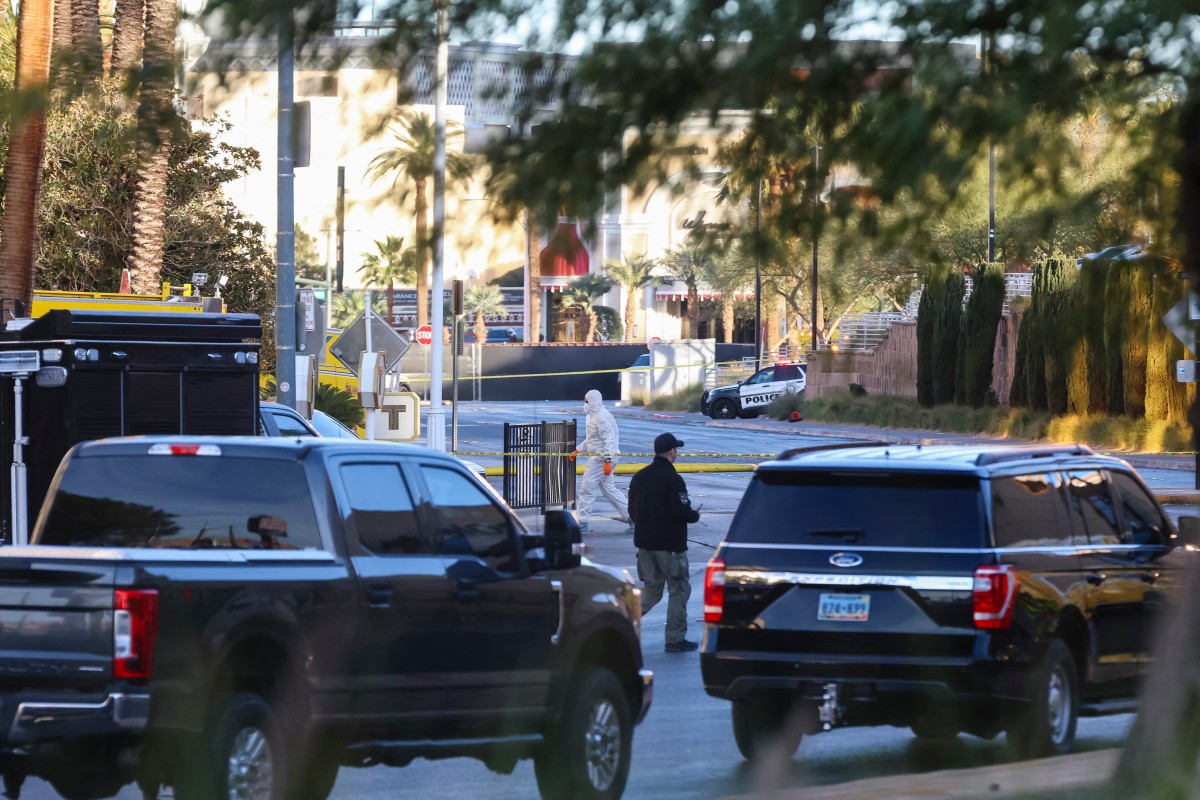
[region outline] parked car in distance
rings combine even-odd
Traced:
[[[519,343],[523,341],[519,332],[513,328],[488,328],[485,343],[493,344],[498,343]],[[473,328],[467,328],[462,339],[466,343],[474,343],[476,340],[476,335]]]
[[[312,419],[309,421],[322,437],[327,438],[360,439],[361,437],[353,430],[334,417],[318,409],[314,409]]]
[[[506,775],[528,757],[544,800],[620,799],[629,770],[633,731],[651,702],[653,675],[642,667],[639,588],[629,574],[582,561],[579,526],[570,511],[547,511],[543,535],[530,535],[494,491],[446,454],[407,445],[310,438],[150,436],[100,440],[73,447],[60,466],[29,546],[4,548],[0,651],[0,776],[8,788],[31,776],[44,778],[65,798],[109,798],[133,780],[143,787],[172,786],[176,797],[326,800],[342,767],[403,766],[418,758],[476,757]]]
[[[794,394],[804,391],[806,384],[806,364],[780,363],[773,366],[763,368],[746,381],[740,381],[734,385],[715,388],[704,392],[701,399],[701,412],[715,419],[729,419],[737,417],[757,416],[776,398],[783,394]]]
[[[259,429],[260,435],[276,437],[318,437],[323,436],[315,425],[289,406],[273,401],[259,401]]]
[[[723,542],[707,566],[704,595],[706,630],[701,652],[702,679],[708,694],[731,701],[734,737],[742,755],[754,760],[769,751],[793,754],[803,734],[845,726],[884,725],[908,727],[921,739],[951,738],[961,731],[989,739],[1004,731],[1014,752],[1028,758],[1071,751],[1078,718],[1136,710],[1139,688],[1151,662],[1152,637],[1161,615],[1178,604],[1184,570],[1196,557],[1189,547],[1200,540],[1190,525],[1179,534],[1130,465],[1079,446],[1014,447],[856,446],[807,452],[791,451],[758,466]]]

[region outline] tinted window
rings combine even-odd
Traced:
[[[1166,543],[1167,529],[1158,505],[1131,476],[1117,472],[1113,472],[1111,478],[1120,498],[1122,522],[1121,537],[1122,544],[1151,545],[1161,545]]]
[[[331,438],[359,439],[358,435],[352,431],[335,418],[319,411],[314,411],[311,423],[322,437]]]
[[[322,548],[307,480],[300,464],[294,462],[219,456],[161,456],[139,455],[78,458],[71,460],[54,500],[38,543],[52,545],[181,548],[318,549]]]
[[[1067,545],[1072,543],[1072,532],[1065,515],[1064,499],[1061,490],[1062,480],[1057,473],[996,477],[991,482],[994,538],[996,547],[1027,547]],[[1080,531],[1081,542],[1086,542],[1086,536]]]
[[[280,436],[295,436],[306,437],[313,436],[313,433],[298,416],[294,416],[281,412],[269,411],[278,429]]]
[[[796,380],[803,378],[804,374],[798,365],[787,365],[776,367],[775,380],[779,381]]]
[[[931,547],[979,547],[984,544],[979,482],[975,477],[954,475],[856,474],[766,470],[756,473],[738,509],[728,539],[739,542],[823,544],[859,543],[866,546]]]
[[[349,500],[352,523],[360,543],[369,551],[381,555],[414,554],[421,551],[419,530],[411,496],[399,467],[394,464],[365,463],[343,465],[339,472]]]
[[[1094,544],[1117,544],[1120,540],[1112,494],[1102,472],[1095,470],[1073,471],[1067,474],[1067,487],[1072,509],[1076,520],[1082,520],[1089,541]]]
[[[514,561],[514,545],[508,516],[488,498],[486,494],[466,476],[453,470],[423,465],[422,470],[434,509],[438,527],[436,539],[439,552],[448,555],[476,555],[498,570],[512,570],[516,568]]]
[[[747,381],[748,384],[759,384],[774,381],[774,368],[766,368],[758,372]]]

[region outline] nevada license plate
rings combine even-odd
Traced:
[[[818,614],[818,620],[825,621],[867,621],[869,617],[870,595],[854,594],[821,594],[819,599]]]

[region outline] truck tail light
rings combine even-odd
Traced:
[[[152,674],[152,658],[158,631],[159,609],[158,593],[154,590],[134,590],[116,589],[114,593],[113,644],[113,677],[124,679],[149,679]]]
[[[722,617],[725,591],[725,576],[726,564],[721,558],[715,558],[708,562],[705,577],[703,601],[704,605],[704,618],[706,622],[720,622]]]
[[[976,627],[980,629],[1009,629],[1012,624],[1012,614],[1019,585],[1019,574],[1013,565],[987,565],[978,567],[974,574],[973,600],[974,620]]]

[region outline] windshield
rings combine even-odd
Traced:
[[[879,546],[892,547],[982,547],[983,533],[980,488],[977,477],[940,474],[882,474],[763,470],[755,475],[739,507],[728,537],[730,541],[745,542]]]
[[[335,418],[320,411],[314,411],[311,421],[313,427],[317,429],[321,436],[327,438],[335,438],[358,439],[358,435],[352,431]]]
[[[129,455],[71,459],[35,543],[44,545],[77,546],[180,548],[319,549],[321,544],[306,477],[300,464],[288,461],[225,457]]]

